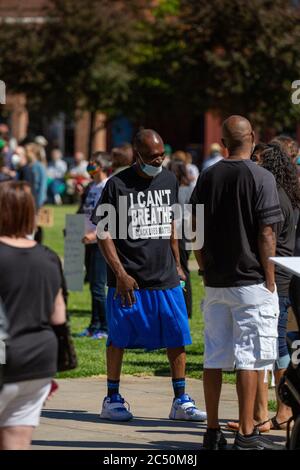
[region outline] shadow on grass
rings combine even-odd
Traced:
[[[91,312],[89,308],[89,310],[77,309],[68,309],[68,312],[69,316],[91,316]]]

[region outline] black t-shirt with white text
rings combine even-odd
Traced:
[[[172,230],[173,213],[172,205],[177,203],[178,186],[176,178],[171,172],[163,168],[161,173],[152,179],[144,178],[137,173],[135,164],[133,166],[122,171],[109,179],[92,216],[92,221],[96,225],[101,221],[106,230],[108,229],[113,239],[121,262],[126,272],[136,280],[140,288],[155,289],[166,289],[178,286],[180,282],[170,241]],[[111,204],[116,210],[116,232],[106,226],[107,215],[104,204]],[[108,286],[115,287],[116,283],[115,275],[108,265]],[[98,209],[103,209],[103,214],[99,215]]]
[[[250,160],[223,160],[203,171],[198,180],[190,201],[194,209],[196,204],[204,204],[204,244],[202,252],[204,259],[204,270],[206,285],[210,287],[233,287],[250,285],[264,282],[265,278],[264,271],[260,261],[258,245],[259,225],[272,225],[282,221],[282,217],[276,185],[274,177],[269,171],[257,165]]]

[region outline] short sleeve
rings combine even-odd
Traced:
[[[177,204],[179,201],[179,184],[177,180],[176,179],[175,188],[175,201],[173,201]]]
[[[96,225],[107,215],[105,214],[102,216],[97,215],[97,210],[99,206],[99,205],[106,204],[110,204],[116,207],[116,192],[115,185],[113,179],[110,179],[106,184],[101,196],[92,213],[91,219],[90,219],[93,224]]]
[[[197,182],[193,191],[191,195],[189,203],[192,207],[192,211],[194,215],[196,212],[196,208],[197,204],[202,204],[204,203],[203,196],[203,190],[202,192],[203,186],[203,178],[201,178],[201,175],[200,175],[197,180]]]
[[[257,190],[256,198],[255,211],[257,217],[260,223],[266,225],[270,225],[282,222],[283,218],[280,206],[278,193],[274,176],[270,172],[266,171]]]

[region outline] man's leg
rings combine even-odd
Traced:
[[[218,411],[221,391],[222,381],[222,369],[204,369],[203,380],[204,392],[205,396],[205,400],[207,415],[207,427],[210,429],[218,429],[219,427]]]
[[[254,422],[257,426],[257,424],[264,423],[258,428],[260,432],[266,432],[270,430],[270,425],[268,411],[268,380],[265,384],[265,375],[266,375],[265,371],[260,370],[258,373],[258,382],[257,391],[255,399],[254,412]],[[239,431],[239,422],[229,421],[226,425],[232,430]]]
[[[266,431],[270,429],[270,423],[265,421],[269,420],[268,407],[268,371],[262,370],[257,371],[258,377],[257,391],[255,400],[254,411],[254,420],[256,424],[265,423],[262,427],[258,427],[260,431]]]
[[[249,435],[253,433],[254,427],[254,419],[253,421],[255,399],[257,390],[258,380],[258,372],[254,370],[237,370],[237,390],[239,405],[239,421],[240,425],[239,432],[244,435]]]
[[[121,372],[124,350],[115,346],[111,344],[107,348],[106,354],[107,358],[107,397],[111,397],[116,394],[119,394],[119,388]]]
[[[170,413],[170,418],[173,419],[197,421],[206,421],[206,413],[200,410],[196,407],[194,402],[185,392],[185,380],[186,358],[185,347],[179,347],[177,348],[168,348],[167,353],[170,365],[172,377],[172,382],[175,396]]]
[[[110,344],[107,348],[107,354],[106,352],[107,360],[107,378],[115,381],[120,379],[124,349],[123,349],[116,347],[112,344]]]
[[[186,353],[184,347],[177,348],[168,348],[167,353],[170,365],[172,378],[172,382],[174,393],[175,398],[179,398],[185,394],[185,379],[186,357]]]
[[[103,419],[107,419],[113,421],[130,421],[133,417],[129,410],[125,407],[124,400],[119,393],[119,387],[122,364],[124,350],[111,344],[107,348],[107,385],[108,389],[106,398],[104,399],[100,416]]]
[[[167,350],[167,354],[169,361],[171,370],[172,378],[175,379],[185,378],[186,360],[186,355],[185,348],[183,347],[179,347],[177,348],[168,348]]]

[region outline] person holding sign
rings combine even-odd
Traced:
[[[174,226],[172,205],[177,203],[178,186],[175,175],[162,167],[164,159],[164,147],[162,139],[155,131],[145,129],[138,132],[134,140],[135,164],[114,176],[108,181],[100,201],[91,218],[95,225],[101,222],[97,228],[100,247],[108,263],[108,289],[107,307],[109,334],[107,344],[107,360],[108,390],[102,406],[101,418],[116,421],[128,421],[133,417],[119,392],[120,376],[124,349],[139,348],[150,350],[166,348],[172,374],[174,396],[169,417],[173,419],[196,421],[206,420],[206,413],[199,410],[190,396],[185,393],[185,368],[186,360],[185,345],[191,344],[191,339],[185,302],[180,282],[185,276],[181,268],[177,241],[174,236]],[[108,212],[109,219],[113,221],[114,215],[118,228],[118,234],[114,232],[113,224],[106,225],[106,215],[101,212]],[[105,226],[102,232],[101,223]]]
[[[98,151],[94,154],[92,159],[87,166],[87,171],[93,179],[92,183],[88,188],[82,208],[82,211],[85,217],[85,235],[82,241],[86,246],[86,250],[88,250],[89,260],[88,270],[87,274],[90,287],[92,302],[92,314],[89,326],[82,331],[79,336],[86,336],[96,339],[107,338],[106,305],[106,294],[105,290],[106,282],[106,262],[97,244],[96,230],[94,225],[90,220],[93,211],[100,198],[107,181],[107,172],[111,166],[110,158],[107,153]]]

